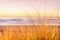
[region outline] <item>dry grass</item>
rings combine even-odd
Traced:
[[[60,40],[60,27],[55,25],[47,25],[49,26],[45,25],[17,25],[13,26],[15,25],[3,26],[1,24],[0,29],[0,40]]]

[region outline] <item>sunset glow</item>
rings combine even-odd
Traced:
[[[40,14],[40,16],[56,16],[58,12],[59,16],[60,16],[59,12],[60,13],[60,0],[0,0],[0,16],[28,16],[27,11],[31,16],[37,16],[38,14]],[[52,13],[53,13],[53,14]],[[52,14],[52,15],[51,15]]]

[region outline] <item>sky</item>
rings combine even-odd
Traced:
[[[49,16],[51,14],[51,12],[54,12],[54,14],[52,16],[56,16],[56,13],[57,11],[60,11],[60,0],[0,0],[0,16],[24,16],[27,15],[26,12],[29,12],[31,15],[36,15],[36,9],[37,11],[41,11],[39,12],[41,15],[44,16],[44,13],[42,13],[46,11],[47,12],[46,17],[48,15]],[[35,13],[33,14],[33,12]],[[41,13],[40,12],[41,12]],[[59,14],[60,15],[60,14]]]
[[[4,0],[2,1],[0,1],[0,7],[2,10],[3,11],[19,11],[30,10],[35,7],[38,8],[40,3],[39,4],[39,0],[34,1],[36,0],[32,1],[34,0],[7,0],[9,1]]]

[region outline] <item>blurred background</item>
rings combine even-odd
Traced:
[[[0,0],[0,16],[27,16],[29,14],[32,16],[39,16],[37,15],[42,16],[57,16],[57,14],[60,16],[59,12],[60,14],[60,0]]]

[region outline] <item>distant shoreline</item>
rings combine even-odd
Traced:
[[[26,17],[0,17],[0,24],[43,24],[41,23],[46,24],[44,23],[49,24],[57,24],[55,23],[60,24],[60,18],[55,17],[47,18],[39,17],[41,18],[35,17],[30,18]]]

